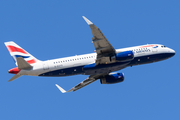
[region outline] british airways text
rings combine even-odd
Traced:
[[[135,53],[139,53],[150,52],[151,50],[147,48],[141,48],[137,49],[134,49],[133,52]]]

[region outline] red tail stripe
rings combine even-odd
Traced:
[[[10,53],[11,52],[18,52],[26,54],[29,54],[27,52],[20,48],[18,48],[10,45],[8,46],[7,47]]]
[[[36,63],[36,60],[34,59],[26,61],[30,64]]]

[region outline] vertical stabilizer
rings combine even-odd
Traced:
[[[13,58],[17,66],[17,58],[21,57],[30,64],[32,64],[37,62],[40,61],[33,56],[18,45],[12,41],[8,42],[5,42],[5,44],[10,54]]]

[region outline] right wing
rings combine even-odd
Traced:
[[[81,88],[86,86],[87,85],[88,85],[93,82],[99,79],[99,78],[105,76],[103,75],[108,75],[106,74],[100,74],[96,75],[91,75],[85,80],[80,83],[72,88],[70,90],[66,91],[61,87],[57,84],[55,84],[58,89],[63,93],[69,92],[73,91],[73,92]]]
[[[92,40],[95,48],[96,50],[97,55],[97,59],[95,65],[102,64],[107,64],[111,62],[110,59],[110,57],[115,55],[116,53],[115,49],[114,48],[107,39],[98,27],[97,27],[89,20],[84,16],[83,17],[84,19],[90,27],[92,32],[93,36]]]

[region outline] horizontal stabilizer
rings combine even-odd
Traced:
[[[28,62],[23,59],[25,58],[19,57],[17,59],[16,57],[18,68],[19,69],[29,69],[33,67],[28,63]]]
[[[22,76],[23,75],[17,74],[15,74],[8,82],[12,81]]]

